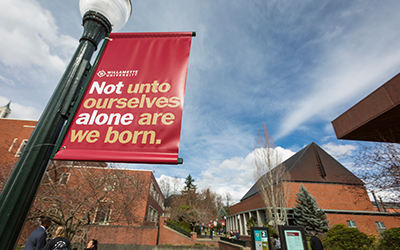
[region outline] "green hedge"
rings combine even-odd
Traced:
[[[393,228],[386,230],[381,234],[382,238],[380,241],[379,248],[377,249],[384,250],[400,250],[400,228]]]
[[[337,224],[330,229],[327,233],[327,236],[323,240],[324,245],[327,249],[332,250],[369,250],[372,245],[375,241],[375,236],[369,236],[355,228],[349,228],[342,224]]]

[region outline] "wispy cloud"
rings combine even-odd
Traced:
[[[6,84],[11,86],[15,86],[15,82],[11,79],[9,79],[1,75],[0,76],[0,81]]]
[[[320,23],[320,27],[326,29],[325,34],[313,41],[314,46],[323,48],[322,52],[317,54],[314,59],[319,63],[305,75],[309,81],[310,87],[306,93],[299,96],[293,103],[281,123],[281,127],[277,136],[279,138],[290,134],[303,124],[308,124],[320,120],[330,120],[342,112],[344,103],[353,103],[382,84],[396,73],[400,64],[400,48],[397,42],[400,34],[391,32],[398,26],[400,19],[396,14],[395,20],[389,20],[385,18],[389,13],[394,13],[390,6],[376,9],[362,8],[358,5],[348,9],[344,13],[335,19]],[[333,22],[339,18],[340,22]]]

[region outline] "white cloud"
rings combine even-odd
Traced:
[[[192,173],[192,177],[195,179],[195,183],[199,189],[204,189],[209,188],[213,191],[221,195],[228,193],[232,196],[232,202],[238,202],[251,187],[255,182],[254,171],[255,167],[254,162],[254,151],[249,153],[246,157],[235,157],[218,162],[219,161],[212,161],[206,168],[202,167],[201,173],[196,176]],[[295,153],[290,150],[280,147],[275,148],[281,156],[282,161],[286,160]],[[158,183],[163,180],[171,182],[172,184],[175,178],[169,174],[164,172],[159,178],[157,178]],[[180,183],[181,190],[183,188],[186,175],[185,178],[177,177]],[[175,173],[180,172],[182,175],[182,170],[170,169],[168,173]]]
[[[356,150],[357,148],[356,146],[349,144],[344,145],[336,144],[330,142],[326,144],[323,144],[321,147],[329,154],[333,156],[334,157],[339,158],[352,155],[352,151]]]
[[[185,178],[173,177],[162,174],[159,178],[156,178],[157,182],[160,186],[161,190],[162,188],[163,182],[168,183],[170,186],[170,190],[171,194],[176,193],[178,193],[184,188],[185,184]]]
[[[201,172],[201,177],[197,181],[199,188],[208,188],[222,195],[229,192],[232,196],[233,201],[238,202],[251,187],[255,183],[254,168],[255,170],[254,155],[254,150],[244,158],[240,157],[235,157],[225,160],[220,163],[216,162]],[[274,150],[277,150],[283,162],[295,153],[294,152],[277,146]]]
[[[65,69],[66,63],[65,58],[59,57],[67,50],[68,54],[77,46],[77,41],[69,36],[59,35],[57,26],[54,18],[49,11],[41,7],[37,1],[33,0],[4,0],[0,2],[0,21],[3,25],[0,26],[0,32],[3,36],[0,40],[0,62],[7,66],[14,66],[26,68],[32,66],[37,66],[47,70],[60,73]],[[57,49],[57,54],[53,52]]]
[[[9,118],[23,119],[34,120],[38,120],[40,116],[41,112],[30,106],[28,106],[22,105],[16,102],[11,102],[10,106],[11,112]],[[10,100],[6,97],[0,96],[0,106],[3,106],[7,104]]]

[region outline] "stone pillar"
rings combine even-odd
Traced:
[[[240,234],[243,234],[243,228],[242,224],[243,225],[242,221],[243,221],[244,214],[239,214],[240,217],[239,218],[238,220],[237,218],[238,222],[238,229]]]
[[[258,210],[256,210],[257,222],[257,226],[261,227],[263,223],[263,218],[261,218],[260,213],[260,211]]]
[[[195,243],[196,245],[197,239],[197,233],[195,232],[191,232],[191,237],[190,237],[194,245]]]

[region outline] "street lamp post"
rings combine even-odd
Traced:
[[[131,0],[80,0],[80,8],[82,16],[84,30],[78,46],[67,68],[45,108],[24,150],[14,168],[0,196],[0,250],[14,249],[20,233],[44,175],[52,152],[62,128],[69,115],[70,110],[79,91],[85,75],[90,67],[90,60],[99,43],[112,30],[118,30],[122,28],[130,17],[132,8]]]

